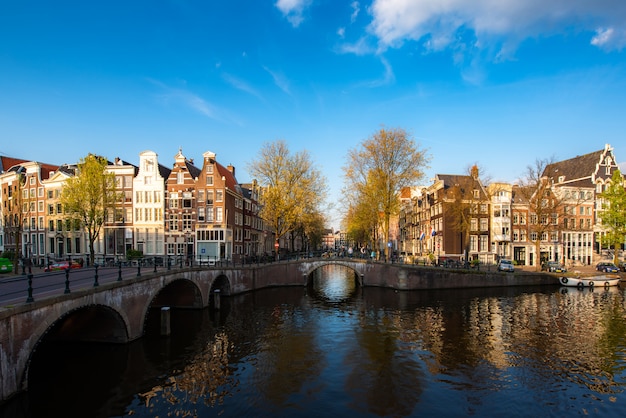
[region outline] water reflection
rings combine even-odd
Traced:
[[[225,299],[223,312],[193,311],[172,311],[172,337],[149,336],[128,346],[41,348],[33,358],[32,390],[0,412],[7,416],[50,416],[50,410],[68,416],[282,416],[286,417],[351,416],[547,416],[582,415],[621,416],[626,404],[624,385],[626,318],[623,289],[616,288],[580,291],[555,287],[479,289],[404,292],[374,288],[358,288],[353,272],[336,266],[318,271],[309,288],[274,288]]]

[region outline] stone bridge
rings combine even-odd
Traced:
[[[220,297],[276,286],[307,286],[314,270],[327,265],[341,265],[355,271],[355,279],[360,286],[374,286],[394,288],[400,290],[464,287],[481,287],[557,283],[552,276],[549,283],[544,276],[519,274],[454,272],[442,269],[370,262],[353,259],[307,259],[303,260],[233,267],[195,267],[186,269],[161,271],[148,274],[31,302],[0,309],[0,402],[28,388],[28,370],[31,357],[40,342],[46,338],[57,339],[78,339],[84,341],[126,343],[144,335],[144,326],[151,311],[163,315],[171,308],[219,308]]]

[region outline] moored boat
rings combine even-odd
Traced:
[[[617,275],[598,275],[600,276],[582,277],[563,277],[559,278],[560,284],[564,286],[581,288],[586,287],[596,287],[601,286],[605,287],[616,286],[620,283],[620,277]]]

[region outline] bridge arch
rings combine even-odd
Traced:
[[[220,290],[221,295],[226,296],[230,296],[231,292],[231,286],[230,279],[224,274],[220,274],[212,281],[210,287],[209,291],[209,295],[213,294],[216,290]]]
[[[28,387],[28,381],[34,359],[40,354],[40,350],[45,349],[45,344],[50,343],[72,341],[117,343],[127,343],[129,339],[129,331],[128,324],[123,314],[109,306],[98,304],[89,304],[74,307],[57,318],[51,317],[49,321],[43,321],[38,328],[31,347],[26,348],[29,354],[21,377],[18,377],[22,388]]]
[[[366,266],[365,262],[354,261],[350,259],[345,260],[343,259],[331,259],[329,260],[317,261],[301,264],[301,270],[305,278],[305,285],[309,285],[313,272],[324,266],[331,265],[337,265],[342,266],[354,272],[357,285],[363,286],[363,283]]]
[[[178,278],[167,283],[157,291],[150,303],[146,306],[146,310],[153,308],[157,308],[165,306],[174,307],[196,308],[201,309],[203,306],[203,297],[200,287],[194,281],[183,278]]]

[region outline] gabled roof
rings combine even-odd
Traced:
[[[217,168],[219,175],[225,179],[225,185],[228,189],[236,191],[241,194],[243,194],[240,186],[231,170],[225,167],[216,161],[215,165]]]
[[[194,165],[193,165],[192,161],[191,161],[187,159],[185,160],[185,164],[186,166],[188,171],[192,177],[194,179],[198,178],[202,170]]]
[[[160,175],[163,179],[167,179],[169,177],[172,170],[169,168],[159,163],[158,166],[159,173]]]
[[[553,179],[556,182],[560,183],[559,179],[563,178],[565,182],[569,182],[578,181],[584,179],[590,179],[593,174],[596,170],[596,166],[600,161],[603,154],[603,150],[593,152],[547,165],[544,170],[543,176]]]
[[[607,143],[603,149],[569,159],[553,163],[546,166],[543,173],[543,177],[547,177],[555,183],[575,187],[592,187],[596,177],[611,177],[606,174],[606,170],[600,170],[601,165],[606,167],[607,160],[610,162],[611,170],[618,168],[613,155],[611,146]]]
[[[479,189],[481,192],[483,198],[487,196],[487,193],[479,179],[476,178],[469,175],[459,175],[437,174],[435,178],[443,183],[443,187],[444,191],[455,185],[470,185],[474,189]]]

